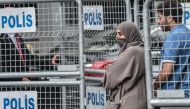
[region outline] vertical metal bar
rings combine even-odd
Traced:
[[[84,101],[85,95],[84,97],[85,92],[84,87],[85,89],[84,82],[85,78],[84,77],[84,70],[83,55],[83,50],[84,52],[83,47],[83,23],[82,18],[83,14],[81,13],[83,13],[82,2],[81,0],[76,0],[78,4],[78,16],[79,26],[78,24],[79,28],[79,60],[80,74],[81,78],[80,83],[81,81],[80,88],[80,109],[84,109],[85,107],[84,108],[85,103],[84,105]]]
[[[139,10],[139,0],[134,0],[133,9],[134,7],[134,22],[138,27],[139,25],[137,24],[139,24],[138,20],[139,22],[138,17],[139,12],[138,14]]]
[[[66,3],[65,2],[61,2],[61,7],[60,11],[62,12],[60,16],[61,17],[60,20],[60,25],[61,23],[60,28],[60,32],[66,32],[67,30],[65,25],[66,25],[66,15],[63,13],[67,13],[65,7],[66,7]],[[60,50],[61,48],[61,53],[64,53],[68,51],[66,51],[64,45],[65,47],[64,43],[65,45],[65,40],[61,35],[61,40],[60,38],[61,42],[61,46]],[[65,54],[61,54],[61,65],[67,64],[66,61]],[[65,20],[63,20],[64,18]]]
[[[152,88],[152,69],[151,65],[152,65],[151,61],[150,46],[150,28],[149,23],[150,25],[149,18],[149,6],[152,1],[153,0],[146,0],[143,6],[143,21],[144,37],[144,43],[145,57],[145,61],[146,75],[146,79],[147,93],[147,97],[148,109],[152,109],[154,108],[151,104],[150,102],[153,97]]]
[[[60,33],[61,37],[60,35],[61,39],[60,38],[61,42],[61,49],[60,47],[61,53],[65,53],[64,52],[64,43],[63,45],[64,41],[64,38],[62,36],[62,32],[64,29],[64,25],[66,25],[66,23],[62,20],[65,19],[66,19],[64,15],[62,14],[67,12],[65,12],[65,7],[64,9],[65,5],[65,3],[64,2],[60,2],[60,10],[59,8],[60,14],[60,22],[59,20],[60,23],[59,28],[61,29],[59,30],[61,34]],[[62,97],[63,98],[67,96],[66,93],[66,86],[63,86],[61,87],[62,91],[61,93],[63,94],[61,95]],[[66,102],[66,99],[62,99],[62,102],[61,103],[66,105],[62,105],[61,107],[64,109],[68,106],[65,106],[67,105]],[[61,55],[61,64],[64,65],[63,59],[64,60],[65,60],[65,56],[62,54]]]
[[[132,15],[131,10],[131,4],[130,0],[125,0],[126,6],[126,16],[127,20],[126,18],[127,21],[132,21],[131,13]]]

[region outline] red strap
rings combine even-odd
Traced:
[[[16,37],[16,41],[19,53],[19,55],[23,63],[25,64],[25,59],[21,46],[21,42],[19,38],[20,37]]]

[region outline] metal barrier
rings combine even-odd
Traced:
[[[29,1],[25,0],[0,0],[0,8],[12,7],[15,8],[34,7],[36,16],[36,32],[20,33],[23,40],[19,43],[23,47],[25,46],[22,44],[28,45],[22,51],[25,58],[21,59],[16,46],[11,48],[14,44],[12,40],[6,36],[8,34],[1,34],[1,50],[0,67],[1,71],[0,76],[1,80],[0,85],[0,90],[4,92],[5,91],[37,91],[38,99],[38,109],[84,109],[84,91],[83,56],[83,35],[82,12],[82,4],[80,0],[73,1],[71,0],[33,0]],[[13,81],[15,80],[19,80],[24,77],[32,81]],[[52,59],[56,54],[57,61],[53,64]],[[5,40],[9,40],[9,42],[2,42]]]
[[[150,32],[150,42],[151,40],[150,47],[155,49],[151,51],[151,55],[154,60],[156,61],[153,61],[157,63],[159,62],[158,57],[159,59],[160,52],[161,51],[157,50],[156,49],[160,49],[161,48],[161,44],[158,42],[162,42],[164,38],[163,38],[165,34],[161,30],[157,25],[153,23],[154,18],[153,15],[154,17],[154,12],[153,7],[154,9],[154,3],[152,3],[149,5],[151,20],[150,18],[151,23],[150,21],[151,24],[150,29],[151,27]],[[143,24],[144,24],[143,21],[143,5],[145,1],[144,0],[140,1],[141,0],[134,0],[133,6],[134,8],[134,22],[138,27],[140,30],[142,34],[141,34],[144,41],[144,36],[143,29],[144,31]],[[156,72],[153,75],[154,79],[156,76],[157,78],[158,72],[159,67],[154,64],[153,65],[153,72]]]
[[[144,2],[144,0],[134,0],[133,6],[134,12],[134,23],[137,25],[139,29],[142,29],[143,24],[142,21],[142,16],[143,18],[142,11],[144,10],[142,10]]]
[[[145,55],[146,77],[147,89],[148,109],[152,109],[157,106],[160,107],[170,109],[176,108],[180,109],[180,107],[184,109],[189,109],[190,105],[190,101],[189,97],[185,97],[185,92],[183,88],[179,87],[178,89],[170,90],[166,88],[166,89],[153,90],[153,84],[154,80],[153,76],[156,73],[160,72],[161,68],[160,63],[161,56],[160,55],[160,51],[163,49],[162,46],[163,43],[169,43],[165,41],[166,36],[168,35],[168,31],[163,30],[163,32],[162,33],[161,28],[154,29],[156,28],[153,26],[157,26],[156,21],[161,17],[159,17],[155,14],[154,13],[151,17],[150,14],[152,12],[156,13],[156,8],[151,9],[148,7],[152,6],[156,7],[158,3],[163,2],[160,0],[159,1],[153,0],[146,0],[144,5],[143,6],[143,24],[144,36],[144,40],[145,44],[144,45],[145,51]],[[178,1],[182,4],[183,10],[187,9],[189,5],[188,5],[187,1],[180,0]],[[171,82],[175,83],[179,83],[178,82],[182,83],[186,81],[184,80],[179,80],[177,79]],[[156,36],[154,37],[160,37],[160,39],[158,40],[152,40],[152,37]],[[181,32],[181,36],[182,34],[186,35],[189,34],[187,30],[186,32]],[[182,41],[184,41],[188,43],[189,40],[186,39]],[[183,58],[183,56],[179,54],[179,58]],[[157,92],[157,96],[154,96],[154,92]],[[189,48],[185,48],[184,50],[189,50]],[[189,87],[188,89],[184,89],[189,92]],[[174,48],[167,48],[169,50]],[[163,81],[163,83],[169,81],[165,80],[167,81]],[[168,24],[164,25],[168,27]],[[169,42],[172,44],[175,42]],[[190,72],[184,72],[187,74]],[[177,74],[180,76],[181,78],[181,74]],[[189,85],[189,81],[187,79],[188,83]],[[155,31],[159,31],[160,32],[155,32]],[[180,16],[176,16],[174,17],[178,17]],[[188,26],[188,22],[186,25]],[[189,55],[186,56],[189,57]],[[152,46],[155,45],[157,46]]]
[[[116,0],[118,1],[112,0],[82,0],[83,6],[94,6],[94,5],[103,7],[103,15],[104,29],[102,30],[85,30],[84,33],[84,54],[86,59],[86,64],[92,64],[98,61],[102,61],[108,60],[112,61],[117,55],[118,53],[119,47],[116,43],[115,39],[116,31],[117,24],[121,23],[121,22],[129,20],[130,21],[132,20],[131,11],[131,5],[130,0]],[[105,70],[105,68],[99,68],[99,70]],[[87,68],[91,69],[92,68],[88,66]],[[98,70],[98,68],[95,68],[95,70]]]
[[[115,30],[118,24],[127,20],[132,22],[131,5],[130,0],[81,0],[33,0],[29,1],[25,0],[0,0],[0,8],[12,7],[16,8],[29,7],[34,7],[36,16],[36,32],[23,33],[19,33],[24,41],[20,43],[27,46],[24,50],[23,56],[27,57],[24,65],[22,59],[20,59],[20,54],[16,53],[18,47],[10,48],[14,50],[12,52],[6,48],[7,44],[13,46],[15,43],[9,42],[4,46],[2,42],[0,50],[1,51],[0,66],[1,73],[0,74],[0,91],[37,91],[38,99],[38,109],[85,109],[85,90],[86,86],[95,86],[99,87],[102,80],[102,76],[105,72],[106,67],[111,63],[108,62],[105,67],[86,67],[87,64],[92,64],[98,61],[102,61],[107,60],[112,61],[117,56],[119,48],[115,41]],[[82,6],[102,6],[104,15],[103,19],[104,25],[104,30],[84,30],[82,16],[83,11]],[[25,77],[33,81],[9,81],[10,77],[13,80]],[[97,77],[89,76],[85,77],[84,72],[92,74],[95,73],[95,75],[99,74],[102,75]],[[4,39],[12,40],[14,39],[8,39],[5,33],[0,39],[0,40],[4,41]],[[55,55],[57,59],[56,63],[52,64],[52,60]],[[28,48],[30,53],[26,53]],[[3,79],[7,79],[8,81],[4,81]],[[6,50],[10,51],[11,52],[6,52]]]
[[[117,57],[119,51],[119,47],[116,42],[115,40],[116,30],[117,25],[122,22],[127,20],[132,21],[131,6],[130,0],[116,0],[118,1],[112,0],[82,0],[83,7],[84,6],[101,6],[103,9],[103,17],[104,29],[100,30],[84,30],[84,45],[85,65],[85,84],[87,87],[90,86],[96,87],[101,89],[101,83],[103,75],[105,72],[107,66],[112,63],[113,59]],[[86,95],[86,101],[88,101],[88,97]],[[109,92],[107,92],[107,97],[109,96]]]

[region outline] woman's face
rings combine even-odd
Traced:
[[[117,29],[116,33],[117,32],[116,36],[116,40],[126,40],[126,38],[124,34],[118,29]]]

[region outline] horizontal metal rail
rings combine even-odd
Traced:
[[[173,106],[171,107],[180,106],[186,107],[190,106],[190,99],[153,99],[150,101],[153,106],[164,106],[162,107],[167,106]]]
[[[11,78],[9,77],[13,78],[26,77],[50,77],[65,76],[79,76],[80,74],[80,72],[28,72],[24,73],[0,73],[0,78]]]
[[[78,77],[80,76],[80,72],[27,72],[25,73],[0,73],[0,78],[12,78],[27,77],[66,77],[70,78],[68,77],[74,77],[72,76],[77,77],[78,75]],[[85,73],[86,72],[93,74],[103,74],[107,71],[105,70],[99,70],[89,69],[85,69]],[[103,78],[101,77],[85,77],[86,80],[98,81],[102,81]]]
[[[27,72],[25,73],[0,73],[0,78],[11,78],[9,77],[13,78],[26,77],[61,77],[59,76],[64,77],[73,77],[73,76],[75,77],[80,76],[80,72]],[[105,74],[106,70],[102,70],[90,69],[85,69],[85,72],[87,72],[91,74]],[[103,77],[85,77],[86,80],[98,81],[102,81]],[[153,78],[156,78],[158,75],[158,73],[153,73]]]
[[[92,69],[85,69],[85,73],[86,72],[93,74],[105,74],[106,72],[106,70],[102,70]],[[158,73],[153,73],[153,78],[156,78],[158,75]],[[158,67],[157,65],[156,67]]]
[[[103,79],[102,77],[85,77],[85,80],[88,80],[101,82]]]
[[[0,0],[0,3],[37,3],[50,2],[59,2],[70,1],[72,0]]]
[[[80,81],[72,81],[74,80],[70,81],[69,80],[65,81],[16,81],[4,82],[0,82],[0,86],[58,86],[59,85],[63,86],[64,84],[64,86],[75,85],[80,85]]]
[[[106,70],[102,70],[92,69],[85,69],[85,72],[88,72],[94,74],[92,73],[99,74],[103,74],[107,71]]]

